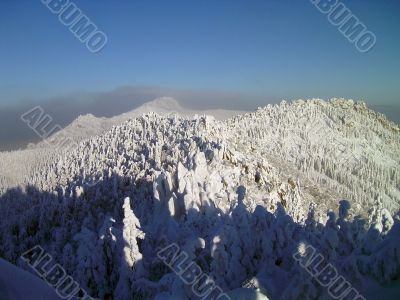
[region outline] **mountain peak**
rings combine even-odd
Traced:
[[[160,97],[148,102],[141,106],[146,108],[153,107],[157,110],[162,110],[179,111],[183,110],[182,106],[179,103],[175,98],[171,97]]]

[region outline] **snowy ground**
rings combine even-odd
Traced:
[[[23,300],[30,299],[53,300],[58,300],[62,299],[55,293],[55,291],[48,286],[41,280],[37,277],[23,270],[16,267],[8,262],[0,259],[0,299],[5,300]]]

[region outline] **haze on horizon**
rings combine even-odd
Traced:
[[[364,101],[372,108],[384,113],[392,120],[399,123],[400,108],[399,99],[400,42],[398,38],[400,31],[400,4],[397,0],[375,1],[342,1],[377,37],[377,44],[368,53],[360,53],[328,20],[310,1],[243,0],[203,1],[199,2],[178,0],[164,1],[120,1],[117,5],[105,0],[93,2],[74,0],[80,10],[108,36],[108,43],[99,53],[91,53],[41,1],[18,1],[6,0],[0,2],[0,129],[0,150],[22,147],[37,138],[20,119],[20,115],[37,104],[41,105],[60,125],[65,126],[81,114],[92,113],[97,116],[112,116],[131,110],[145,102],[161,96],[175,97],[184,106],[197,109],[218,108],[248,110],[282,100],[341,97]]]

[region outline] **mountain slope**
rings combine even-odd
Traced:
[[[174,244],[208,276],[212,277],[218,287],[229,295],[242,292],[241,288],[256,290],[272,299],[330,299],[329,290],[316,283],[294,258],[295,253],[311,245],[363,296],[378,295],[395,285],[400,275],[400,220],[398,215],[399,199],[399,127],[359,103],[343,100],[329,101],[311,100],[270,106],[223,121],[207,116],[190,116],[147,114],[129,120],[99,135],[84,140],[74,147],[50,155],[24,178],[29,187],[2,192],[0,200],[0,256],[15,263],[21,253],[35,245],[42,245],[91,296],[102,298],[129,299],[133,293],[138,299],[195,299],[193,290],[156,255],[160,249]],[[19,161],[9,152],[7,161]],[[51,151],[45,148],[36,153]]]
[[[192,116],[196,114],[205,114],[214,116],[218,119],[223,120],[242,113],[241,111],[227,110],[215,110],[195,111],[184,108],[180,105],[176,99],[168,97],[161,97],[148,102],[129,112],[109,118],[102,117],[98,118],[90,114],[80,116],[64,129],[36,145],[31,145],[30,148],[35,147],[46,147],[50,145],[59,145],[63,144],[63,141],[70,140],[74,143],[76,143],[91,137],[105,132],[113,126],[118,125],[130,119],[138,117],[143,114],[149,113],[153,112],[162,115],[174,113],[178,113],[183,116]]]
[[[357,103],[340,99],[335,99],[329,102],[319,100],[303,101],[295,101],[292,105],[284,102],[279,105],[261,108],[256,113],[241,115],[227,121],[228,125],[234,133],[232,143],[236,145],[240,143],[250,145],[258,150],[259,154],[279,161],[288,162],[305,176],[313,180],[320,186],[330,188],[342,197],[346,197],[357,202],[359,209],[381,204],[393,213],[398,211],[400,207],[400,126],[389,121],[382,115],[368,109],[364,103]]]
[[[0,192],[8,188],[19,186],[23,187],[29,183],[29,179],[41,166],[46,164],[51,161],[57,160],[59,155],[77,147],[79,142],[103,133],[109,130],[114,126],[121,124],[133,118],[139,117],[143,114],[154,112],[163,115],[175,113],[186,116],[193,116],[197,114],[202,114],[213,115],[218,119],[223,120],[244,112],[238,111],[217,109],[215,110],[195,111],[184,108],[180,105],[176,99],[168,97],[161,97],[147,103],[129,112],[110,118],[96,117],[91,114],[80,116],[69,125],[39,143],[29,145],[28,149],[22,150],[4,152],[0,152]]]

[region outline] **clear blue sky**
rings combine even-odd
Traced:
[[[122,86],[157,86],[167,88],[203,90],[216,90],[290,99],[295,98],[344,96],[356,99],[362,98],[371,103],[397,103],[399,99],[400,83],[400,0],[365,0],[343,1],[353,12],[377,37],[377,45],[369,53],[359,53],[354,46],[346,40],[308,0],[162,0],[158,1],[150,0],[113,1],[109,0],[75,0],[76,5],[109,37],[108,45],[100,52],[92,55],[40,0],[0,0],[0,103],[12,102],[22,99],[44,99],[50,96],[85,91],[107,91]]]

